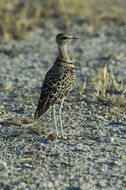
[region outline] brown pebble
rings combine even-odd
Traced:
[[[57,139],[57,135],[55,134],[49,134],[49,136],[48,136],[50,140],[55,141]]]

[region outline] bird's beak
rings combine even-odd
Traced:
[[[72,39],[78,39],[78,37],[74,37],[73,35]]]

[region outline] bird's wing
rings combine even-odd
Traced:
[[[35,119],[39,118],[42,115],[53,106],[56,102],[60,100],[61,93],[58,85],[59,80],[62,74],[61,71],[52,67],[47,73],[44,80],[43,84],[42,84],[40,97],[39,99],[38,104],[35,115]]]

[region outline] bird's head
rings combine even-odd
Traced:
[[[67,33],[61,33],[57,35],[56,38],[56,43],[61,46],[63,46],[67,43],[71,41],[73,39],[79,39],[71,34]]]

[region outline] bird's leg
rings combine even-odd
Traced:
[[[59,111],[59,117],[60,121],[61,133],[61,137],[64,138],[63,132],[63,128],[61,116],[62,106],[63,108],[64,97],[61,102],[60,108]]]
[[[58,135],[57,122],[56,116],[55,105],[53,107],[53,111],[54,121],[56,133],[57,137]]]

